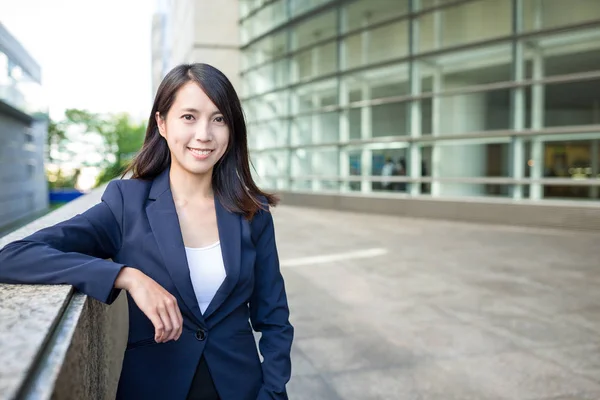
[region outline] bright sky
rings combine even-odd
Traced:
[[[144,0],[0,0],[0,21],[27,50],[41,66],[43,83],[49,103],[51,118],[61,118],[65,108],[81,108],[96,112],[128,112],[136,119],[145,120],[151,107],[151,26],[154,1]]]

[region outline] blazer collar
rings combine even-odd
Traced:
[[[155,200],[159,198],[165,191],[170,190],[170,167],[168,167],[156,177],[154,179],[148,196],[150,200]]]
[[[191,280],[184,243],[175,206],[170,188],[170,167],[166,169],[154,179],[149,195],[149,200],[154,200],[148,205],[147,212],[150,225],[165,265],[183,301],[197,319],[202,322],[218,309],[232,292],[239,278],[241,262],[241,216],[225,209],[216,196],[214,200],[216,212],[218,230],[226,277],[203,315],[200,310]]]

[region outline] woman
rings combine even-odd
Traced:
[[[290,350],[293,336],[283,279],[280,273],[272,217],[268,209],[275,204],[276,198],[259,190],[252,179],[249,167],[246,129],[240,102],[230,82],[220,71],[206,64],[180,65],[168,73],[159,87],[149,120],[144,145],[129,169],[133,179],[113,181],[108,185],[100,203],[82,214],[8,245],[0,251],[0,283],[71,284],[84,293],[110,305],[122,289],[126,290],[129,307],[129,335],[117,395],[119,399],[219,399],[227,400],[287,399],[285,386],[291,374]],[[262,333],[259,345],[263,360],[261,365],[251,328]]]

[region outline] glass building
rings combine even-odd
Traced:
[[[600,118],[600,0],[340,0],[240,1],[242,99],[248,123],[249,145],[260,185],[278,191],[353,193],[387,192],[401,196],[461,197],[492,197],[510,199],[576,199],[592,201],[599,200]],[[395,168],[383,167],[389,159]]]

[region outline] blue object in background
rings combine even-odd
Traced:
[[[66,203],[71,201],[83,195],[84,193],[75,189],[54,189],[49,191],[49,200],[51,204],[58,203]]]

